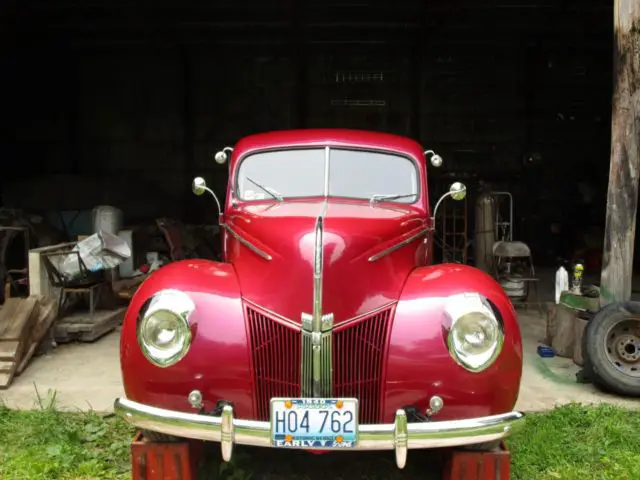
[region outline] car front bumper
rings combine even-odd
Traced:
[[[358,429],[358,442],[355,448],[335,450],[341,451],[352,450],[394,450],[398,468],[405,467],[408,449],[421,449],[462,446],[482,443],[503,439],[524,424],[525,414],[516,411],[503,414],[462,420],[408,423],[406,413],[402,408],[396,411],[394,423],[386,424],[361,424]],[[145,405],[123,398],[115,400],[114,409],[116,413],[129,423],[139,428],[179,437],[220,443],[223,460],[230,461],[234,444],[264,447],[272,447],[269,422],[235,419],[232,406],[225,405],[219,417],[173,411]]]

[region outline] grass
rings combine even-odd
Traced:
[[[525,429],[509,441],[512,457],[513,477],[518,479],[563,480],[602,479],[631,480],[640,479],[640,411],[632,411],[606,404],[588,407],[574,404],[556,408],[548,413],[529,415]]]
[[[61,412],[56,407],[54,394],[44,401],[38,394],[36,411],[14,411],[0,405],[0,478],[7,480],[130,479],[129,443],[134,430],[113,416],[101,416],[95,413],[77,413]],[[512,451],[512,479],[530,480],[640,479],[640,413],[608,405],[586,406],[574,404],[557,408],[549,413],[529,415],[526,427],[508,442]],[[433,464],[417,451],[410,452],[408,468],[402,473],[395,468],[392,453],[366,453],[317,456],[301,453],[275,452],[267,449],[239,450],[233,464],[222,466],[221,477],[232,480],[267,478],[272,479],[299,478],[367,478],[378,479],[424,477],[425,470],[433,470]],[[213,449],[213,456],[219,455],[218,449]]]
[[[37,410],[27,411],[14,411],[0,404],[0,478],[4,480],[105,479],[130,479],[129,445],[134,430],[112,415],[107,417],[92,413],[81,413],[61,412],[56,407],[55,392],[44,399],[37,393]]]

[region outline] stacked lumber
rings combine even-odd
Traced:
[[[0,389],[4,389],[9,387],[14,377],[22,373],[33,356],[39,344],[57,317],[57,304],[55,299],[37,296],[32,296],[25,298],[8,298],[0,311]]]
[[[124,319],[125,309],[123,306],[112,310],[96,310],[92,316],[87,312],[75,312],[58,319],[53,330],[54,338],[57,343],[67,343],[75,341],[86,342],[92,342],[115,330],[121,325]]]

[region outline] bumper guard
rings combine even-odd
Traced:
[[[358,443],[356,447],[348,450],[394,450],[398,468],[405,468],[408,449],[422,449],[463,446],[499,440],[508,436],[524,424],[525,414],[516,411],[503,414],[462,420],[408,423],[406,413],[402,408],[396,411],[394,423],[386,424],[363,424],[358,427]],[[139,428],[179,437],[220,443],[223,460],[227,462],[231,460],[234,444],[264,447],[272,447],[270,435],[270,422],[236,419],[232,407],[228,405],[224,407],[220,417],[216,417],[168,410],[145,405],[122,398],[115,400],[114,411],[127,422]],[[348,449],[336,449],[341,452]]]

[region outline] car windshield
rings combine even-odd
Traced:
[[[335,148],[329,148],[328,191],[325,191],[325,148],[309,148],[257,152],[249,155],[241,161],[238,169],[236,194],[242,200],[282,199],[321,196],[327,196],[407,203],[413,203],[417,200],[419,192],[418,170],[413,160],[401,155],[376,151]]]

